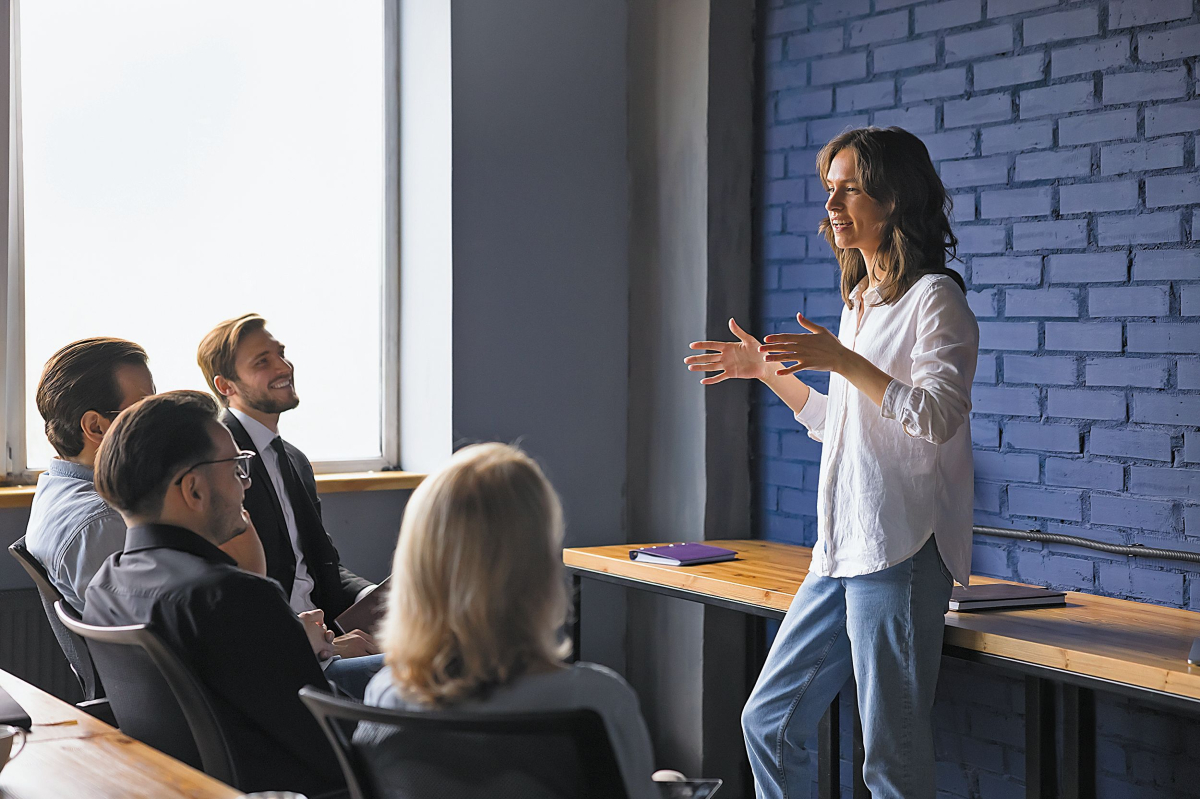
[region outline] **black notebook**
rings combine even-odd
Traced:
[[[0,687],[0,724],[12,725],[28,731],[31,729],[31,719],[28,714],[7,691]]]
[[[382,619],[386,611],[386,605],[390,580],[390,575],[382,581],[335,619],[334,624],[339,634],[344,634],[357,629],[373,635],[375,628]]]
[[[1005,608],[1065,605],[1065,592],[1033,586],[1010,584],[985,584],[968,587],[954,586],[949,606],[950,611],[972,611]]]

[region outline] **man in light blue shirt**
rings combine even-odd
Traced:
[[[105,504],[94,491],[92,467],[56,458],[39,478],[32,506],[26,541],[31,553],[42,563],[51,582],[78,613],[83,611],[83,595],[94,574],[108,556],[124,548],[126,527],[120,515]]]
[[[38,480],[26,535],[26,546],[44,567],[52,583],[78,612],[82,612],[84,592],[105,558],[124,548],[126,527],[119,513],[106,504],[93,487],[93,465],[103,436],[119,412],[155,391],[145,352],[139,345],[124,340],[104,337],[81,340],[59,350],[46,364],[36,394],[37,407],[45,422],[46,435],[58,454]]]
[[[104,502],[93,487],[93,465],[102,439],[120,412],[156,391],[144,351],[138,344],[115,338],[99,337],[74,342],[55,353],[46,363],[36,394],[37,407],[45,422],[46,436],[58,454],[38,480],[25,539],[28,550],[42,564],[52,582],[71,606],[82,613],[84,592],[106,557],[124,549],[126,527],[119,514]],[[261,543],[252,527],[221,547],[247,571],[265,574],[266,565]]]

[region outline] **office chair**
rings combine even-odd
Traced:
[[[310,686],[300,689],[300,698],[317,720],[335,750],[352,798],[373,797],[629,797],[601,716],[593,710],[581,710],[508,714],[432,714],[376,708],[333,696]]]
[[[62,600],[53,605],[57,618],[74,634],[88,641],[88,647],[108,690],[108,697],[122,732],[195,767],[231,786],[239,786],[238,769],[207,691],[175,653],[145,624],[108,627],[90,625],[74,618]]]
[[[86,643],[67,628],[54,612],[54,602],[63,601],[66,611],[77,618],[74,609],[65,603],[65,599],[51,581],[44,567],[29,551],[23,535],[7,548],[10,553],[30,576],[36,587],[52,631],[76,678],[83,694],[83,701],[76,706],[110,724],[116,724]]]

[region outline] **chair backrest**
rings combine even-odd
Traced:
[[[80,685],[84,701],[92,701],[104,696],[103,688],[99,680],[86,642],[67,628],[59,619],[54,610],[54,603],[61,601],[68,612],[77,617],[73,608],[66,604],[64,597],[53,584],[43,566],[29,551],[22,536],[8,547],[10,553],[32,578],[38,591],[40,599],[52,630]]]
[[[318,721],[336,753],[352,797],[629,797],[602,718],[594,711],[588,709],[514,714],[421,713],[377,708],[333,696],[312,687],[300,689],[300,697]]]
[[[107,689],[109,702],[122,732],[195,767],[215,778],[235,787],[239,785],[236,765],[207,691],[183,662],[147,625],[97,626],[78,621],[60,600],[53,605],[56,615],[69,630],[87,640],[96,665]]]

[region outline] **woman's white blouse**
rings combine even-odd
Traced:
[[[847,577],[871,573],[893,566],[913,556],[934,532],[941,558],[959,584],[968,584],[972,548],[973,468],[969,415],[979,339],[978,325],[961,288],[947,275],[924,275],[893,305],[880,305],[874,290],[857,287],[851,296],[852,307],[843,309],[838,339],[892,377],[880,408],[838,373],[831,373],[828,397],[812,390],[804,407],[794,415],[814,439],[823,443],[817,504],[818,534],[810,569],[822,576]],[[859,325],[858,306],[865,298],[867,304]]]

